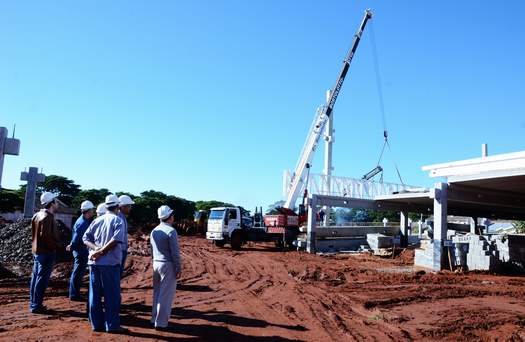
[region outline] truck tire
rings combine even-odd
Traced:
[[[234,250],[240,250],[242,246],[242,236],[240,232],[234,232],[231,237],[230,242],[231,248]]]
[[[225,243],[225,241],[223,240],[213,240],[213,244],[217,247],[221,247],[220,248],[224,247]]]

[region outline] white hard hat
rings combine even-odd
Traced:
[[[98,216],[104,215],[107,211],[107,210],[104,203],[100,203],[97,207],[96,212]]]
[[[56,195],[50,192],[45,192],[41,195],[40,200],[41,204],[45,206],[46,205],[53,201],[56,197]]]
[[[166,205],[162,205],[162,206],[158,208],[158,218],[162,220],[167,219],[173,212],[173,211],[170,207]]]
[[[89,210],[94,209],[94,206],[92,202],[88,200],[82,202],[80,208],[82,212],[88,211]]]
[[[109,195],[105,197],[105,202],[106,208],[108,207],[112,207],[120,204],[119,199],[116,195],[112,194]]]
[[[136,203],[129,197],[131,196],[125,195],[121,195],[119,198],[120,207],[121,206],[132,205]]]

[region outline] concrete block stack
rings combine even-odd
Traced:
[[[469,245],[467,257],[467,266],[468,270],[497,271],[500,265],[499,254],[496,245],[493,241],[489,241],[486,237],[478,235],[469,235]]]
[[[495,245],[498,252],[498,257],[501,262],[510,266],[525,270],[525,235],[519,235],[495,235],[491,237],[491,242]]]
[[[391,248],[393,244],[393,238],[392,236],[388,236],[381,234],[375,233],[373,234],[367,234],[367,242],[370,247],[371,250],[376,251],[383,248]]]
[[[434,244],[432,240],[421,240],[421,244],[419,248],[415,250],[414,265],[420,267],[431,269],[439,269],[440,265],[439,263],[436,264],[434,249]]]
[[[452,236],[448,244],[453,247],[443,247],[443,258],[439,253],[439,242],[431,240],[421,240],[421,248],[415,250],[415,258],[414,262],[415,266],[423,267],[436,270],[441,269],[441,266],[446,269],[448,262],[448,254],[450,251],[450,260],[454,267],[462,266],[471,271],[476,270],[496,272],[504,270],[511,271],[520,271],[525,272],[525,235],[499,235],[487,236],[481,235],[468,234]],[[441,259],[444,261],[443,266],[441,263]]]

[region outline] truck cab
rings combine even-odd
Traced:
[[[257,241],[253,239],[260,239],[261,233],[264,237],[264,229],[259,229],[253,228],[253,221],[251,217],[244,216],[240,207],[217,207],[210,210],[207,227],[206,238],[213,241],[216,246],[223,247],[226,243],[230,244],[232,249],[240,249],[243,243],[247,241]]]
[[[212,240],[215,245],[222,247],[225,243],[230,241],[235,231],[241,229],[242,219],[240,209],[236,207],[218,207],[211,209],[208,219],[207,231],[206,235],[207,239]]]

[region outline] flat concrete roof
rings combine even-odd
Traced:
[[[453,162],[424,166],[422,170],[429,171],[431,177],[446,177],[448,185],[447,194],[448,214],[460,216],[483,217],[498,219],[525,220],[525,151],[504,154]],[[434,208],[435,188],[418,192],[406,192],[382,196],[377,196],[372,200],[334,196],[316,195],[322,205],[362,208],[378,210],[391,210],[424,213],[432,213]]]
[[[525,206],[509,205],[502,204],[500,205],[491,203],[489,198],[482,201],[476,201],[476,192],[468,192],[468,196],[462,197],[463,193],[458,193],[453,190],[454,188],[449,188],[448,210],[448,214],[460,216],[485,217],[495,219],[525,220]],[[428,213],[433,213],[433,208],[434,198],[433,193],[428,192],[421,194],[398,194],[376,197],[374,201],[381,206],[388,207],[396,206],[400,208],[404,207],[409,208],[419,208],[415,212]]]
[[[483,178],[490,178],[494,175],[499,175],[499,177],[518,175],[525,175],[525,150],[518,152],[476,158],[430,165],[421,167],[423,171],[428,171],[430,177],[465,177],[465,181],[469,176],[474,177],[480,176]]]

